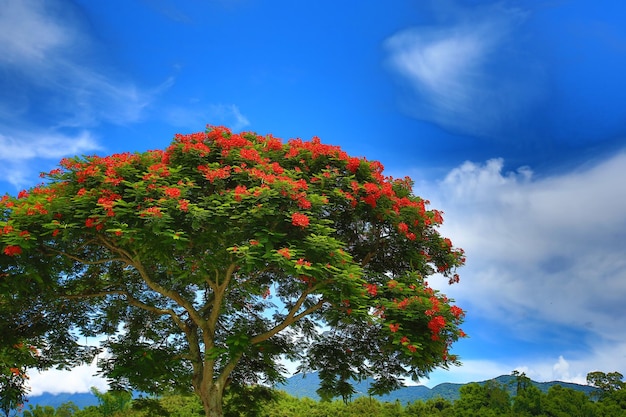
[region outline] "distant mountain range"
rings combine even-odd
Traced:
[[[452,401],[454,401],[460,397],[459,391],[461,387],[468,384],[448,383],[443,383],[431,388],[424,386],[407,386],[394,391],[387,395],[374,397],[382,401],[394,402],[397,400],[404,404],[415,401],[425,401],[431,398],[436,398],[440,397]],[[282,390],[295,397],[308,397],[316,400],[320,399],[316,392],[319,387],[319,379],[317,373],[312,373],[305,376],[301,375],[296,375],[289,378],[284,385],[275,386],[276,388]],[[570,388],[588,394],[594,390],[592,386],[557,381],[547,382],[540,382],[530,381],[543,392],[547,392],[549,388],[555,385],[560,385],[565,388]],[[511,395],[515,395],[516,377],[509,375],[503,375],[493,379],[497,382],[507,387]],[[355,397],[362,396],[368,396],[367,391],[372,381],[368,380],[354,384],[356,392]],[[482,385],[488,381],[477,382]]]
[[[54,394],[46,393],[36,396],[29,396],[26,405],[27,410],[29,405],[51,406],[55,408],[67,402],[72,402],[81,409],[88,406],[98,405],[98,399],[90,392],[86,393],[68,393]]]
[[[462,386],[468,384],[443,383],[431,388],[420,386],[410,386],[404,387],[384,396],[374,397],[381,401],[395,402],[397,400],[404,404],[415,401],[425,401],[431,398],[439,397],[453,401],[459,398],[459,391]],[[41,395],[29,397],[29,402],[26,404],[57,407],[66,402],[71,401],[80,408],[98,404],[97,398],[91,393],[59,394],[45,393]],[[319,379],[316,373],[305,375],[296,375],[288,378],[285,384],[279,385],[274,388],[287,392],[290,395],[296,397],[308,397],[316,400],[320,399],[316,392],[319,387]],[[565,388],[569,388],[589,394],[595,389],[590,386],[557,381],[547,382],[531,382],[542,391],[546,393],[551,386],[560,385]],[[509,375],[503,375],[495,378],[495,381],[509,388],[511,395],[514,395],[516,377]],[[368,395],[367,390],[372,381],[368,380],[355,384],[355,397]],[[478,384],[483,384],[488,381],[483,381]]]

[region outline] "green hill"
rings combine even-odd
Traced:
[[[398,401],[404,404],[416,401],[422,401],[440,397],[452,401],[459,399],[459,389],[466,384],[448,383],[443,383],[431,388],[424,386],[410,386],[404,387],[387,395],[374,397],[381,401],[393,402]],[[294,397],[301,398],[306,397],[316,400],[320,400],[316,392],[319,386],[319,379],[317,373],[312,373],[305,376],[299,374],[288,378],[285,384],[278,385],[274,388],[281,390]],[[27,404],[36,405],[49,405],[56,408],[63,403],[71,401],[81,408],[90,405],[97,405],[98,401],[94,395],[90,393],[64,394],[50,394],[46,393],[39,396],[31,396]],[[553,385],[560,385],[565,388],[569,388],[589,394],[595,388],[585,385],[556,381],[548,382],[531,382],[544,393]],[[509,375],[503,375],[493,379],[497,382],[509,388],[510,394],[515,396],[516,377]],[[372,380],[355,384],[356,393],[355,397],[367,396],[367,390]],[[488,381],[477,382],[482,385]]]
[[[436,398],[440,397],[452,401],[454,401],[459,398],[459,391],[462,386],[467,384],[449,383],[443,383],[431,388],[424,386],[406,386],[387,395],[374,397],[382,401],[393,402],[397,400],[404,404],[419,400],[424,401],[432,398]],[[282,390],[295,397],[308,397],[315,400],[320,400],[316,392],[319,386],[319,379],[317,373],[312,373],[305,375],[296,375],[289,378],[285,384],[276,386],[275,388]],[[569,388],[589,394],[595,388],[585,385],[557,381],[547,382],[540,382],[532,381],[530,382],[543,392],[547,392],[550,387],[554,385],[560,385],[565,388]],[[516,380],[514,376],[508,375],[503,375],[493,379],[508,388],[511,395],[515,395]],[[372,380],[368,380],[354,384],[356,391],[355,397],[362,396],[368,396],[367,392]],[[483,384],[488,381],[482,381],[478,384]]]

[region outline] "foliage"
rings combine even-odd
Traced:
[[[587,383],[597,388],[595,395],[600,398],[607,396],[609,396],[617,391],[624,389],[626,387],[626,383],[622,381],[623,377],[622,373],[616,372],[606,373],[599,371],[595,371],[587,374]]]
[[[465,313],[443,294],[429,287],[426,278],[437,273],[456,283],[455,269],[464,263],[463,252],[436,231],[442,220],[440,211],[427,209],[428,202],[412,194],[412,181],[384,177],[382,164],[348,156],[339,147],[294,139],[284,143],[270,135],[234,134],[222,127],[211,127],[204,133],[177,135],[167,150],[72,158],[61,161],[61,167],[45,175],[46,183],[0,200],[1,304],[7,306],[13,286],[28,288],[15,301],[27,307],[28,315],[16,317],[17,326],[40,325],[30,337],[38,339],[37,349],[67,347],[51,356],[50,363],[74,364],[97,352],[77,343],[76,335],[106,335],[107,355],[100,360],[101,370],[117,390],[135,389],[148,393],[194,391],[201,398],[206,415],[222,415],[222,396],[229,384],[273,383],[282,379],[280,357],[302,361],[302,371],[322,371],[322,390],[328,398],[338,395],[349,397],[351,380],[372,376],[377,380],[372,393],[383,393],[398,387],[399,376],[419,377],[438,367],[458,363],[448,348],[464,334],[459,327]],[[37,317],[58,318],[58,322],[42,321]]]
[[[68,402],[63,404],[56,408],[49,406],[42,406],[38,404],[34,406],[30,405],[28,410],[23,411],[23,417],[69,417],[74,416],[77,411],[78,413],[78,407],[71,402]]]
[[[620,401],[622,389],[611,394],[619,397],[607,396],[596,402],[583,392],[557,385],[552,386],[545,394],[533,385],[528,385],[510,398],[504,385],[492,380],[484,384],[471,383],[464,385],[459,399],[453,402],[440,398],[412,402],[404,406],[399,402],[381,402],[371,397],[360,397],[346,403],[342,401],[316,401],[309,398],[295,398],[281,391],[249,388],[242,392],[226,394],[225,414],[236,416],[283,417],[318,416],[349,417],[490,417],[521,417],[530,416],[553,417],[626,417],[626,409]],[[140,398],[132,401],[132,407],[116,412],[113,416],[136,417],[160,416],[177,417],[193,417],[205,414],[198,396],[174,394],[156,398]],[[69,402],[55,410],[51,407],[37,406],[38,414],[25,412],[25,417],[103,417],[102,405],[78,410]]]
[[[26,364],[32,364],[36,355],[32,347],[21,344],[16,344],[12,346],[0,346],[0,410],[4,415],[8,417],[12,410],[20,409],[24,405],[28,391],[27,383],[28,377],[26,373]]]
[[[460,399],[456,401],[454,407],[458,416],[466,416],[489,415],[493,413],[493,415],[501,415],[510,409],[510,398],[508,393],[504,386],[494,381],[488,381],[484,384],[473,383],[465,385],[460,389]]]
[[[99,404],[98,408],[104,417],[108,417],[113,415],[127,411],[131,407],[132,393],[128,391],[124,391],[114,390],[102,393],[96,388],[92,386],[91,392],[95,395],[98,400]]]

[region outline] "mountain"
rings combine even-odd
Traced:
[[[393,402],[397,400],[405,404],[414,401],[425,401],[432,398],[436,398],[440,397],[452,401],[457,400],[460,396],[459,391],[462,386],[467,384],[449,383],[443,383],[431,388],[420,386],[406,386],[383,396],[378,396],[374,397],[382,401]],[[319,379],[317,373],[312,373],[305,375],[295,375],[287,379],[286,384],[278,385],[274,388],[287,392],[290,395],[297,397],[308,397],[319,401],[319,397],[316,392],[319,386]],[[589,394],[595,388],[585,385],[557,381],[545,382],[539,382],[531,381],[531,383],[543,392],[547,392],[550,387],[556,385],[560,385],[565,388],[569,388]],[[509,375],[503,375],[493,379],[498,383],[508,388],[509,392],[511,396],[515,395],[516,377]],[[367,390],[373,380],[366,380],[359,383],[353,383],[356,391],[355,397],[362,396],[367,396]],[[482,381],[478,384],[484,384],[488,381]]]
[[[88,393],[68,393],[54,394],[46,393],[36,396],[29,396],[26,405],[27,410],[29,405],[52,406],[56,408],[62,404],[68,402],[72,402],[81,409],[88,406],[98,406],[98,399],[90,392]]]
[[[409,386],[401,388],[385,396],[376,396],[377,400],[392,402],[399,401],[404,404],[415,401],[425,401],[429,399],[440,397],[452,401],[459,399],[459,391],[461,387],[468,384],[448,383],[443,383],[431,388],[420,386]],[[319,401],[319,397],[316,392],[319,386],[319,378],[316,372],[305,375],[298,374],[288,378],[284,384],[278,385],[274,388],[284,391],[293,397],[308,397]],[[48,405],[56,407],[70,400],[80,408],[92,405],[98,405],[97,398],[91,393],[59,394],[50,394],[46,393],[38,396],[31,396],[27,404],[44,406]],[[559,385],[589,394],[595,388],[585,385],[557,381],[545,382],[539,382],[531,381],[534,386],[546,393],[551,386]],[[515,377],[510,375],[502,375],[493,380],[508,388],[511,395],[515,395]],[[354,385],[357,392],[354,397],[367,396],[367,389],[373,380],[367,380]],[[488,381],[477,382],[482,385]]]

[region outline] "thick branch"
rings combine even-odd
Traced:
[[[117,246],[103,236],[99,237],[103,244],[111,251],[119,254],[124,258],[123,261],[129,265],[133,266],[137,270],[144,281],[151,289],[172,300],[185,309],[193,322],[197,324],[201,328],[205,328],[207,323],[204,319],[193,306],[193,304],[180,295],[178,292],[165,288],[152,279],[149,273],[138,258],[124,249]]]
[[[95,260],[87,260],[75,255],[48,247],[47,249],[55,253],[76,261],[82,264],[87,265],[93,265],[104,264],[117,261],[126,263],[125,259],[119,258],[114,258]]]
[[[282,322],[267,332],[256,336],[251,339],[251,344],[256,344],[267,340],[280,332],[302,318],[320,309],[326,301],[324,299],[320,299],[317,303],[298,314],[296,314],[310,293],[310,291],[305,291],[299,298],[288,314]]]
[[[187,326],[179,317],[173,309],[163,309],[146,304],[137,299],[126,291],[120,290],[113,290],[109,291],[102,291],[93,293],[65,295],[61,298],[68,299],[95,298],[110,295],[123,295],[130,305],[140,308],[158,315],[170,315],[176,324],[182,331],[186,331]]]
[[[220,313],[222,303],[226,294],[226,290],[229,284],[233,274],[237,268],[236,264],[232,263],[228,268],[225,273],[224,280],[220,285],[216,279],[215,287],[213,287],[214,292],[214,296],[212,309],[208,321],[208,327],[210,331],[211,339],[215,333],[216,328]]]

